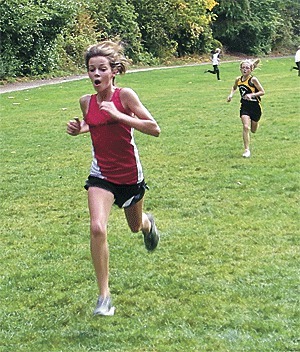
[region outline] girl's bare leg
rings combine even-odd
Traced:
[[[244,147],[245,151],[249,150],[250,140],[250,117],[247,115],[242,115],[241,118],[243,125],[243,139]]]
[[[132,232],[136,233],[142,230],[143,232],[148,233],[150,232],[151,226],[149,219],[145,213],[143,213],[143,208],[144,198],[137,203],[130,207],[124,209],[128,225]]]
[[[251,120],[251,132],[254,133],[256,132],[259,126],[259,122],[258,122]]]
[[[144,238],[144,243],[147,250],[151,251],[155,250],[160,240],[160,236],[157,230],[154,219],[152,214],[145,214],[143,211],[143,200],[139,201],[139,202],[128,208],[125,208],[125,213],[128,224],[132,232],[137,232],[142,231]]]
[[[107,225],[109,216],[114,200],[114,196],[110,191],[95,187],[90,187],[88,191],[88,202],[90,214],[90,247],[93,265],[95,270],[99,292],[102,297],[109,297],[109,286],[108,282],[109,276],[109,254],[107,238]]]

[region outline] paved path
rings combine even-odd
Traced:
[[[45,80],[36,80],[28,82],[10,83],[0,87],[0,94],[16,91],[25,90],[39,87],[44,85],[59,84],[66,82],[74,81],[78,80],[87,79],[88,77],[86,73],[85,74],[67,77],[61,78],[56,78]],[[180,65],[176,66],[160,67],[154,67],[128,70],[127,73],[155,70],[167,69],[180,68],[180,67],[195,66],[207,64],[212,64],[206,61],[206,63],[194,64]]]
[[[67,77],[61,78],[55,78],[47,80],[36,80],[28,82],[10,83],[0,87],[0,94],[16,91],[24,90],[39,87],[44,85],[59,84],[66,82],[74,81],[78,80],[87,79],[88,77],[86,73],[85,74]],[[182,65],[172,66],[154,67],[135,69],[130,69],[126,72],[128,73],[145,71],[156,70],[167,69],[171,69],[191,66],[212,65],[210,61],[206,62]],[[233,60],[224,60],[223,63],[232,62],[239,62],[242,58],[238,57]],[[281,58],[294,57],[292,56],[274,56],[266,58],[269,59]]]

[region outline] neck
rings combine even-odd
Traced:
[[[251,75],[245,75],[247,76],[242,75],[242,79],[243,81],[247,80],[250,76]]]
[[[102,101],[110,101],[115,90],[115,88],[116,87],[112,86],[110,87],[106,90],[99,92],[97,92],[97,100],[101,102]]]

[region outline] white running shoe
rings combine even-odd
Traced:
[[[251,154],[249,149],[246,149],[242,156],[246,158],[249,158]]]
[[[102,298],[104,297],[99,296],[96,307],[93,313],[93,315],[112,316],[113,316],[115,311],[115,307],[112,306],[112,302],[110,297]]]

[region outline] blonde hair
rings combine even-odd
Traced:
[[[251,70],[252,71],[259,66],[260,63],[260,59],[250,60],[252,59],[247,59],[240,62],[240,67],[241,69],[243,64],[248,64],[250,66]]]
[[[124,48],[121,42],[104,41],[97,44],[90,46],[87,50],[85,54],[85,63],[88,70],[89,60],[93,57],[102,56],[106,57],[109,61],[111,68],[116,68],[119,74],[123,74],[126,72],[128,61],[124,54]]]

